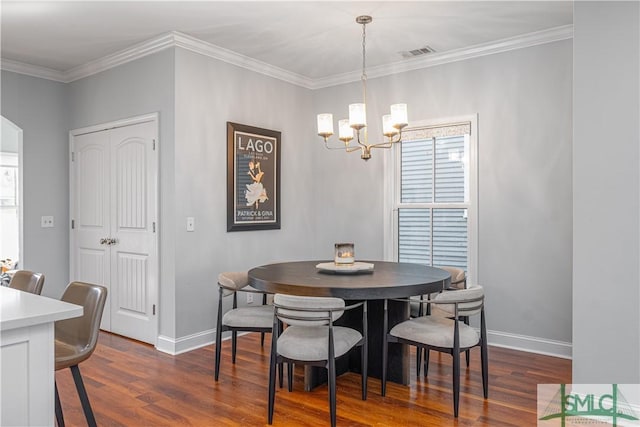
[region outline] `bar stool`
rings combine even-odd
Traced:
[[[45,279],[45,275],[26,270],[20,270],[15,272],[9,283],[8,287],[35,294],[40,295],[42,290]]]
[[[96,348],[99,334],[99,328],[108,290],[102,286],[80,282],[72,282],[67,287],[61,299],[63,301],[83,306],[83,316],[55,322],[55,371],[66,368],[70,368],[88,425],[92,427],[96,426],[96,422],[82,378],[78,364],[89,358]],[[59,427],[64,427],[64,419],[56,383],[55,388],[55,407],[56,419]]]

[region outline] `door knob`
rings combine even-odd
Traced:
[[[108,239],[104,238],[101,238],[100,240],[100,244],[103,245],[108,243]]]

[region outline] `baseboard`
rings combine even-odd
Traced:
[[[502,331],[487,331],[489,345],[522,351],[553,356],[568,359],[572,359],[572,345],[571,343],[503,332]],[[197,349],[215,343],[215,328],[175,339],[165,336],[159,336],[156,347],[159,351],[173,355],[176,355]],[[224,337],[223,340],[229,339],[231,337]]]
[[[488,340],[488,344],[494,346],[508,348],[522,351],[547,355],[568,359],[572,359],[572,344],[567,342],[552,340],[541,338],[496,331],[487,331]]]
[[[160,335],[157,341],[156,349],[167,354],[176,355],[187,352],[215,343],[215,329],[209,329],[211,330],[202,331],[197,333],[174,339],[166,336]]]

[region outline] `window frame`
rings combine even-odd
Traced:
[[[406,130],[429,127],[443,127],[463,123],[470,123],[469,146],[469,199],[467,203],[452,202],[406,203],[401,203],[401,153],[400,149],[393,150],[393,154],[385,166],[387,187],[385,193],[385,205],[387,206],[385,218],[385,234],[384,239],[385,259],[389,260],[398,261],[399,227],[399,209],[407,208],[421,209],[428,208],[432,209],[443,208],[467,208],[467,276],[470,283],[477,283],[478,253],[478,133],[477,129],[478,114],[461,116],[441,118],[429,120],[423,120],[410,123]]]

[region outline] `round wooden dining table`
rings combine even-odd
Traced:
[[[270,264],[256,267],[248,271],[249,284],[257,289],[272,293],[280,293],[305,296],[336,297],[351,301],[368,300],[368,320],[369,374],[380,379],[381,371],[382,350],[383,330],[384,300],[438,292],[450,286],[451,276],[446,270],[419,264],[381,261],[362,261],[374,265],[373,270],[347,274],[316,268],[317,265],[327,261],[298,261]],[[389,344],[389,355],[388,380],[404,384],[409,384],[409,353],[408,346],[399,344]],[[409,318],[410,308],[408,302],[396,301],[388,301],[388,316],[389,328]],[[305,388],[310,389],[324,380],[322,370],[310,369],[305,371]],[[348,312],[337,322],[357,329],[361,323],[361,315],[352,311]],[[359,357],[352,357],[341,370],[359,371]]]

